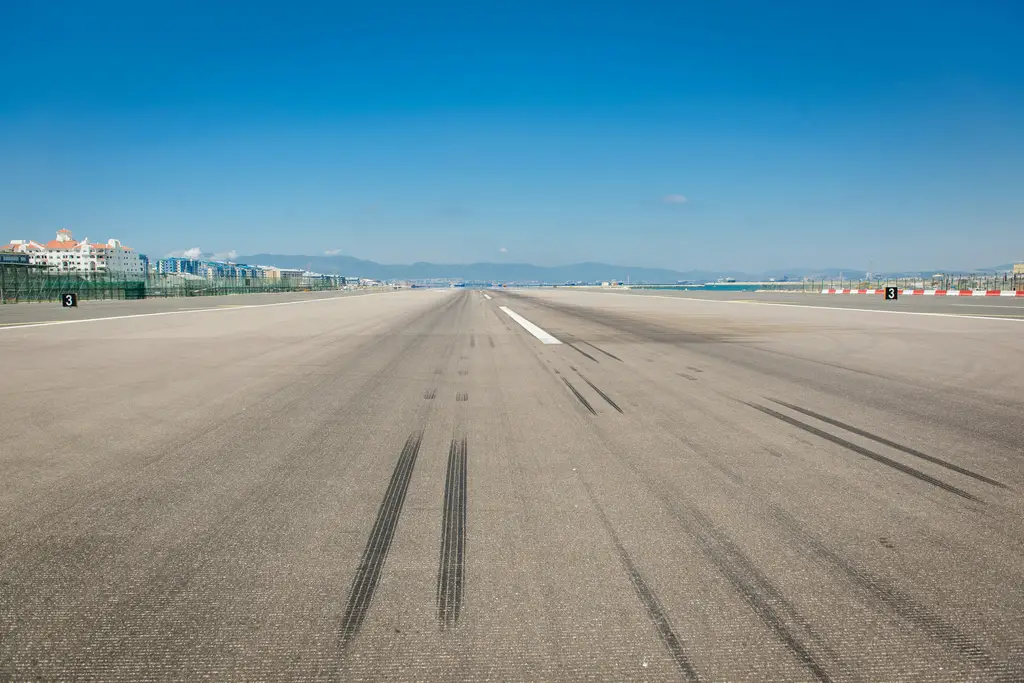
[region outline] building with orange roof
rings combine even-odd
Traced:
[[[66,228],[57,231],[55,239],[43,244],[28,240],[13,240],[3,249],[15,252],[28,254],[31,265],[41,266],[55,272],[105,272],[114,273],[127,277],[146,277],[144,262],[134,250],[121,244],[118,239],[111,239],[104,243],[90,243],[87,238],[81,242],[74,240],[72,232]]]

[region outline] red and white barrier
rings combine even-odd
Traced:
[[[1024,297],[1024,291],[988,290],[951,290],[917,289],[911,290],[901,289],[898,294],[904,295],[945,296],[992,296],[1015,297]],[[869,294],[884,295],[885,289],[822,289],[821,294]]]

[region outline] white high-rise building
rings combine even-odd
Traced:
[[[56,232],[56,238],[43,245],[31,240],[12,240],[10,244],[5,246],[3,250],[29,254],[30,264],[45,267],[50,270],[60,272],[107,272],[128,277],[145,277],[143,262],[132,248],[123,246],[119,240],[111,239],[104,243],[90,243],[87,239],[80,242],[73,239],[71,231],[63,229]]]

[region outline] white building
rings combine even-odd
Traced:
[[[129,277],[145,277],[144,266],[138,254],[131,248],[123,246],[119,240],[109,239],[106,244],[90,243],[87,239],[80,242],[73,239],[71,231],[64,229],[57,231],[56,238],[43,245],[31,240],[13,240],[3,250],[29,254],[30,264],[45,267],[51,271],[64,272],[108,272]]]

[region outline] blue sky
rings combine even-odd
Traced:
[[[714,2],[542,3],[520,2],[210,3],[156,0],[143,3],[6,3],[0,11],[0,238],[48,238],[60,226],[94,240],[117,237],[153,256],[200,246],[204,252],[342,253],[384,262],[522,261],[548,265],[594,260],[628,265],[751,270],[805,266],[968,269],[1024,259],[1024,9],[1019,2]]]

